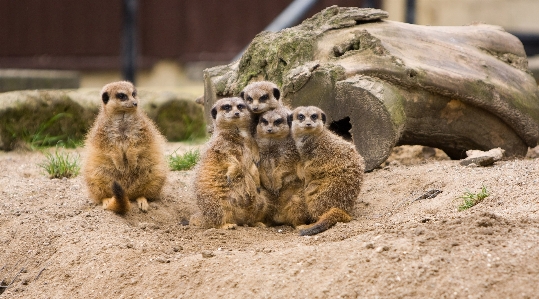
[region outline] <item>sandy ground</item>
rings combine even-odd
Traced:
[[[421,147],[399,148],[386,165],[367,174],[353,221],[333,228],[316,236],[300,237],[294,229],[286,226],[263,228],[241,227],[235,230],[198,229],[181,224],[197,209],[189,190],[192,171],[171,172],[161,200],[152,202],[148,213],[141,213],[135,208],[124,217],[104,210],[90,201],[80,176],[70,179],[48,179],[37,165],[45,159],[41,152],[0,152],[0,282],[0,298],[539,298],[539,159],[528,158],[499,161],[490,167],[463,167],[456,161],[446,160],[439,152],[426,160]],[[484,201],[466,211],[457,211],[465,191],[477,192],[485,185],[491,194]],[[169,153],[176,149],[181,153],[198,146],[172,142],[168,147]],[[418,199],[424,194],[433,189],[443,191],[433,199]]]

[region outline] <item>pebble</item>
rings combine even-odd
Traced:
[[[203,258],[210,258],[215,256],[215,254],[211,251],[205,250],[207,251],[202,251],[202,253],[201,253]]]
[[[380,253],[384,251],[388,251],[389,250],[389,246],[380,246],[378,247],[374,250],[378,253]]]

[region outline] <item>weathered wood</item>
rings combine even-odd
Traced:
[[[273,81],[282,88],[285,102],[293,106],[316,105],[326,111],[330,122],[343,135],[350,135],[359,151],[365,157],[367,170],[371,170],[387,159],[393,146],[404,144],[417,144],[440,148],[453,158],[463,158],[468,149],[486,150],[497,147],[504,149],[507,156],[524,156],[528,148],[537,145],[539,137],[539,92],[535,81],[528,70],[525,52],[519,40],[499,27],[481,24],[453,27],[422,26],[383,20],[388,14],[380,10],[332,7],[326,9],[299,25],[276,33],[262,32],[256,37],[240,60],[234,63],[205,70],[205,107],[209,108],[220,97],[237,95],[246,84],[262,79]]]

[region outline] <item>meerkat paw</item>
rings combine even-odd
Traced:
[[[140,197],[136,199],[137,205],[142,212],[147,212],[149,207],[149,205],[146,198],[144,197]]]
[[[111,198],[104,198],[102,201],[102,208],[105,210],[109,209],[109,204],[110,204],[115,200],[114,197],[109,197]]]
[[[262,228],[266,228],[267,227],[266,224],[265,224],[261,222],[257,222],[253,225],[256,227]]]
[[[220,227],[221,229],[232,230],[236,229],[237,228],[237,224],[227,223],[226,223]]]
[[[203,220],[202,213],[196,213],[192,215],[191,216],[189,220],[189,225],[192,226],[199,226],[199,227],[203,226]]]

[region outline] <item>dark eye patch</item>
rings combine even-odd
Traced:
[[[135,97],[137,96],[137,91],[133,91],[132,96]]]
[[[128,98],[128,96],[124,93],[117,93],[116,96],[120,101],[126,101]]]
[[[268,125],[269,122],[264,118],[261,118],[260,121],[263,125]]]
[[[318,115],[317,114],[313,114],[313,116],[312,114],[310,118],[314,121],[318,119]]]
[[[243,104],[238,104],[237,107],[239,111],[240,109],[240,111],[246,108]]]
[[[276,119],[274,122],[275,127],[276,126],[281,125],[284,121],[284,119],[282,118],[278,118],[280,119]]]
[[[299,119],[297,120],[303,121],[305,118],[306,117],[302,114],[298,114],[297,118]]]
[[[259,101],[263,102],[264,101],[265,101],[269,98],[267,94],[262,95],[259,99]]]
[[[253,100],[253,98],[249,96],[247,96],[246,101],[248,102],[252,102]]]
[[[222,105],[221,108],[223,110],[228,111],[232,109],[230,108],[232,108],[230,104],[224,104],[226,105]]]

